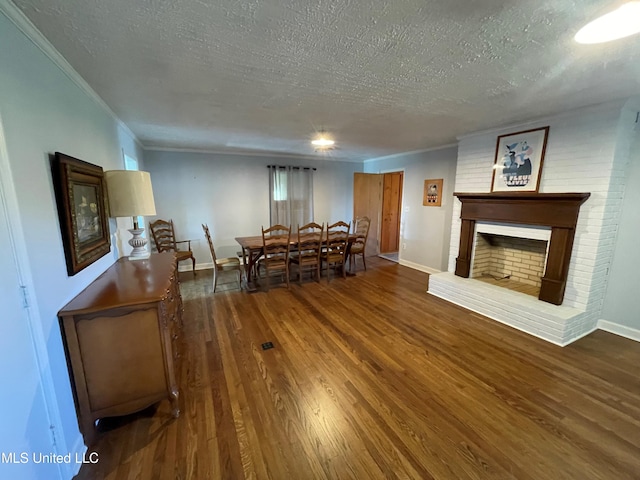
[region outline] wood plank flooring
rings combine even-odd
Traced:
[[[88,451],[97,451],[100,463],[83,466],[76,479],[292,479],[418,479],[619,480],[640,478],[640,344],[599,330],[563,349],[426,294],[428,275],[372,256],[365,273],[361,267],[354,277],[291,284],[290,290],[278,285],[265,292],[221,291],[212,295],[211,274],[183,275],[182,291],[185,309],[184,342],[180,375],[182,416],[171,418],[168,400],[138,414],[102,422],[99,443]],[[273,342],[274,349],[261,350],[264,342]]]

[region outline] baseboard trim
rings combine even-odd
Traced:
[[[212,270],[213,268],[213,262],[210,262],[206,263],[197,263],[195,267],[196,272],[197,271],[202,270],[208,270],[206,269]],[[178,266],[178,271],[181,272],[191,272],[192,270],[192,266],[186,262],[184,262]],[[242,265],[242,260],[240,257],[240,261]]]
[[[76,462],[77,459],[84,459],[87,451],[87,447],[85,446],[83,437],[80,433],[76,438],[76,439],[73,445],[71,453],[71,457],[73,461],[68,464],[67,465],[68,470],[67,474],[69,474],[67,478],[72,478],[76,476],[82,466],[82,462]]]
[[[425,273],[434,274],[441,273],[441,271],[436,269],[412,262],[406,260],[400,259],[398,263],[401,265],[420,271]]]
[[[197,263],[195,267],[196,272],[197,271],[202,270],[213,269],[213,262],[208,262],[210,263]],[[187,264],[185,261],[184,264],[178,266],[178,271],[181,272],[192,272],[192,266]]]
[[[604,331],[615,334],[622,337],[639,342],[640,342],[640,330],[629,327],[604,320],[599,320],[598,324],[598,328]]]

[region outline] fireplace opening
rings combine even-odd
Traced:
[[[471,271],[471,278],[519,292],[538,297],[546,261],[548,242],[544,240],[514,237],[488,233],[477,232],[475,237],[473,259]]]

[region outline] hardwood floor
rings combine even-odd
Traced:
[[[599,330],[563,349],[424,293],[429,275],[371,256],[366,273],[361,268],[354,277],[291,284],[290,290],[276,284],[267,292],[220,291],[213,296],[210,273],[184,274],[182,286],[185,314],[183,358],[180,375],[182,415],[172,419],[168,400],[137,415],[102,422],[99,443],[88,452],[97,451],[99,463],[83,466],[76,479],[380,479],[540,479],[613,480],[640,478],[640,344]],[[261,350],[264,342],[273,342],[274,349]]]

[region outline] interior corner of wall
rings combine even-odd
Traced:
[[[640,95],[636,95],[629,98],[625,103],[623,107],[623,110],[629,110],[636,111],[640,110]]]

